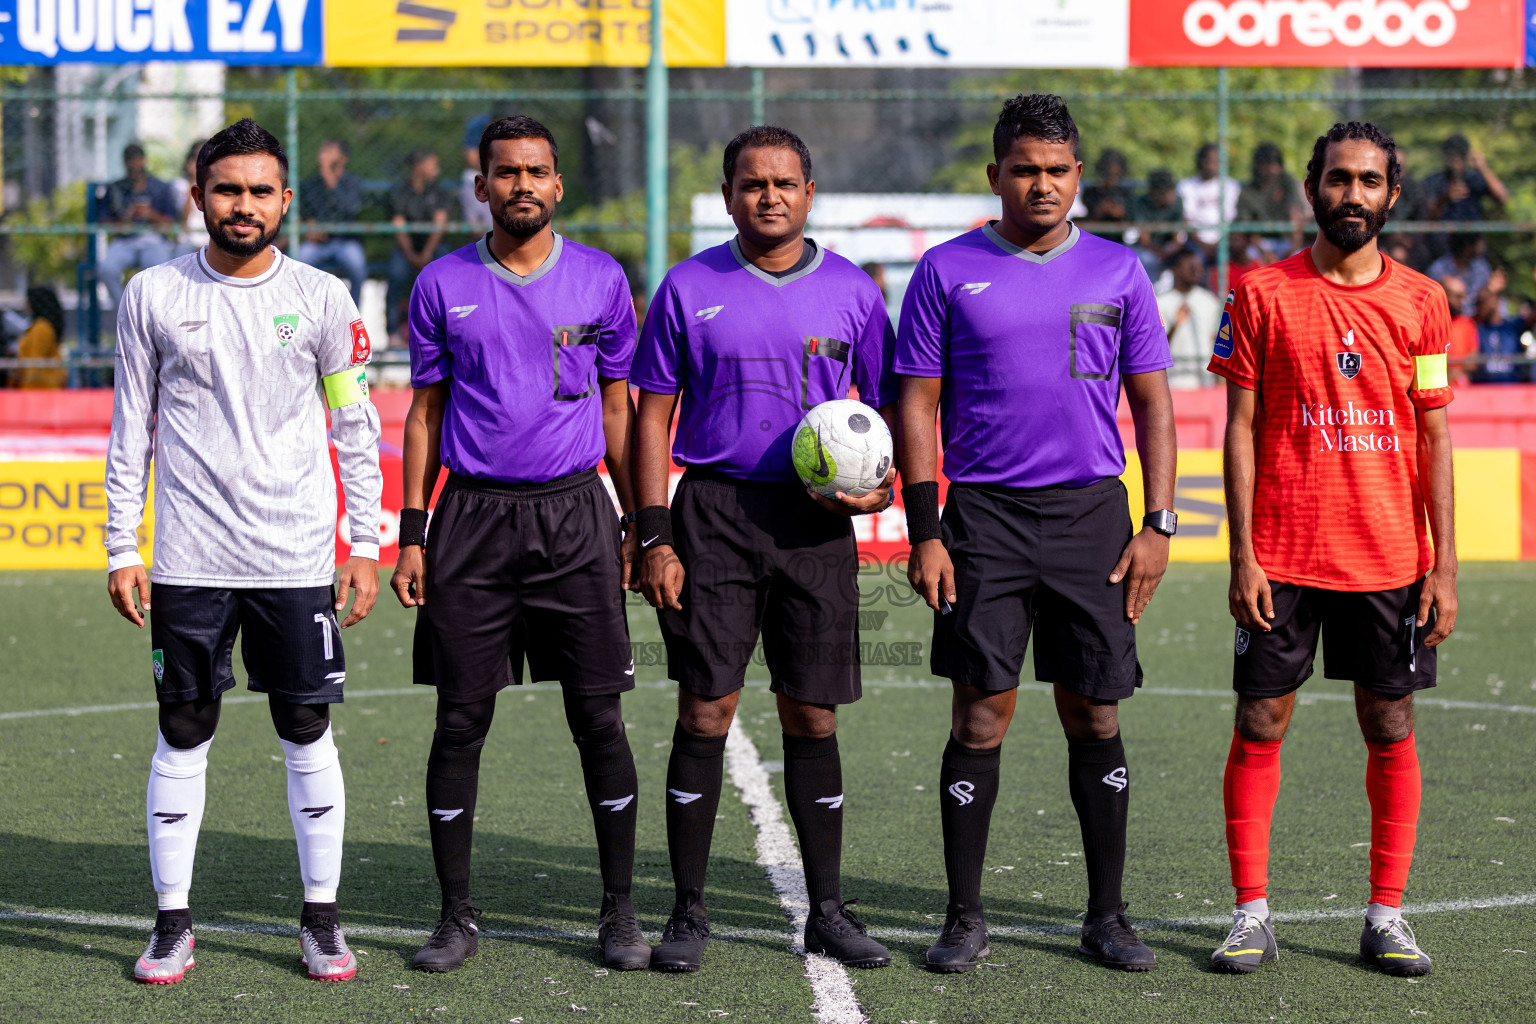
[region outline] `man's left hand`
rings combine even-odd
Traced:
[[[346,605],[350,590],[355,590],[355,598],[350,612],[340,626],[344,629],[358,623],[369,614],[376,600],[379,588],[377,560],[354,556],[348,559],[339,572],[336,594],[335,611],[340,612]]]
[[[879,486],[863,495],[858,497],[849,496],[846,492],[839,491],[831,499],[807,488],[807,493],[820,505],[827,510],[850,517],[859,515],[883,512],[894,502],[891,493],[897,470],[893,466]]]
[[[1133,625],[1137,624],[1164,575],[1168,563],[1170,538],[1149,528],[1143,528],[1125,547],[1108,580],[1113,585],[1125,580],[1125,614]]]

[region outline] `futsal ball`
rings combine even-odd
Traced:
[[[887,425],[876,410],[856,400],[843,399],[821,403],[806,413],[795,433],[793,441],[793,461],[799,477],[811,490],[830,498],[840,491],[852,497],[861,496],[879,487],[893,462],[893,441]]]

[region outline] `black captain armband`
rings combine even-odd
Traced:
[[[641,553],[662,545],[674,545],[670,509],[662,505],[653,505],[641,508],[633,515],[637,529]]]
[[[937,481],[925,481],[904,486],[901,491],[906,514],[909,540],[914,545],[928,540],[937,539],[941,537]]]
[[[402,550],[409,546],[425,547],[428,519],[428,514],[424,509],[405,508],[400,511],[400,517],[398,547]]]

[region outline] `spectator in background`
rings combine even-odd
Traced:
[[[461,219],[478,231],[489,231],[492,226],[492,217],[489,204],[477,200],[475,192],[475,179],[480,173],[479,143],[482,134],[493,118],[489,115],[482,115],[469,119],[466,123],[462,142],[464,163],[458,195],[461,209]]]
[[[1388,213],[1387,223],[1427,219],[1424,209],[1423,183],[1409,172],[1404,148],[1399,147],[1395,153],[1400,175],[1400,195]],[[1395,234],[1390,236],[1390,244],[1385,233],[1380,247],[1394,259],[1422,273],[1433,258],[1428,236],[1420,234]]]
[[[448,218],[448,203],[437,183],[440,173],[440,160],[435,152],[418,148],[409,154],[407,176],[389,194],[389,207],[392,223],[399,229],[410,223],[431,223],[434,229],[426,234],[412,234],[402,230],[395,234],[396,248],[392,251],[388,272],[387,322],[390,336],[403,341],[401,333],[411,289],[419,273],[437,254]]]
[[[64,330],[64,316],[61,303],[53,288],[46,286],[35,286],[28,289],[26,296],[27,312],[32,321],[18,338],[16,354],[19,359],[59,359],[62,355],[61,341]],[[9,382],[11,387],[26,389],[56,389],[67,385],[67,370],[62,367],[28,367],[11,371]]]
[[[1205,271],[1205,264],[1200,252],[1193,248],[1186,248],[1176,253],[1171,262],[1172,286],[1157,296],[1158,309],[1167,334],[1174,365],[1168,374],[1169,386],[1176,389],[1192,389],[1213,385],[1217,379],[1203,368],[1210,357],[1221,314],[1221,303],[1214,294],[1200,283]]]
[[[872,261],[861,264],[860,268],[869,276],[879,289],[884,300],[888,302],[889,298],[887,290],[885,264]]]
[[[119,302],[123,289],[123,274],[131,269],[155,266],[173,257],[173,246],[163,232],[176,224],[179,211],[171,185],[148,174],[143,147],[130,143],[123,151],[125,177],[108,185],[100,210],[100,219],[113,235],[100,262],[98,271],[114,306]]]
[[[1449,383],[1453,385],[1467,384],[1476,364],[1475,357],[1479,350],[1478,326],[1475,319],[1460,312],[1466,306],[1467,292],[1465,281],[1453,275],[1449,275],[1438,280],[1446,294],[1449,307],[1452,314],[1447,352]]]
[[[1414,267],[1413,259],[1414,255],[1412,242],[1409,236],[1403,234],[1381,235],[1379,243],[1379,249],[1396,262],[1402,263],[1410,267]]]
[[[177,236],[173,256],[187,255],[199,250],[210,241],[203,214],[191,196],[191,187],[196,183],[196,162],[204,140],[199,140],[189,147],[184,161],[183,176],[171,182],[175,204],[179,212],[180,231]]]
[[[1213,258],[1220,236],[1219,230],[1211,230],[1225,220],[1230,222],[1235,219],[1240,183],[1229,176],[1221,177],[1219,147],[1213,143],[1206,143],[1198,150],[1195,161],[1197,173],[1180,181],[1176,189],[1183,204],[1185,219],[1195,227],[1207,229],[1194,232],[1207,260]]]
[[[1095,222],[1129,223],[1135,200],[1133,193],[1122,183],[1129,167],[1125,155],[1117,149],[1107,148],[1100,156],[1095,165],[1096,180],[1083,193],[1087,220]],[[1116,242],[1124,242],[1123,234],[1119,232],[1106,232],[1101,236]]]
[[[1302,248],[1302,230],[1306,212],[1299,183],[1283,168],[1283,156],[1278,146],[1266,141],[1255,148],[1252,159],[1252,179],[1243,185],[1237,201],[1236,220],[1253,221],[1289,222],[1292,226],[1289,235],[1253,235],[1254,242],[1265,251],[1266,262],[1274,262]]]
[[[1252,235],[1241,232],[1230,232],[1229,237],[1229,258],[1227,272],[1227,290],[1234,289],[1242,278],[1248,273],[1269,264],[1268,254],[1257,246]],[[1220,292],[1219,267],[1213,262],[1209,275],[1210,287],[1213,292]]]
[[[363,203],[361,181],[347,170],[350,156],[349,146],[342,140],[333,138],[322,141],[316,153],[318,173],[302,182],[300,193],[300,209],[306,229],[295,251],[295,259],[322,269],[340,272],[347,281],[354,303],[361,308],[363,291],[367,278],[367,261],[361,240],[354,236],[313,230],[310,226],[324,222],[355,222],[361,218]]]
[[[1489,168],[1482,154],[1472,149],[1467,139],[1459,134],[1447,138],[1442,145],[1443,170],[1427,177],[1423,183],[1423,209],[1419,214],[1428,220],[1475,221],[1485,219],[1484,200],[1491,199],[1499,208],[1509,201],[1509,191],[1502,182]]]
[[[1187,236],[1181,231],[1153,231],[1152,226],[1160,223],[1179,222],[1185,219],[1184,209],[1171,172],[1165,168],[1158,168],[1149,173],[1146,193],[1132,201],[1132,217],[1135,225],[1124,233],[1124,241],[1136,252],[1149,276],[1155,280],[1161,274],[1166,263],[1178,250],[1184,247]]]
[[[1477,294],[1475,301],[1477,326],[1481,363],[1472,375],[1473,382],[1482,383],[1520,383],[1530,380],[1529,366],[1515,359],[1525,355],[1523,337],[1532,325],[1525,317],[1510,317],[1506,315],[1503,294],[1508,279],[1501,267],[1493,271],[1486,284]]]
[[[1426,275],[1435,280],[1440,280],[1452,276],[1459,277],[1464,284],[1466,293],[1464,302],[1460,308],[1453,306],[1452,313],[1476,316],[1478,298],[1491,279],[1493,271],[1485,255],[1486,244],[1481,235],[1459,234],[1449,237],[1449,252],[1432,262]]]

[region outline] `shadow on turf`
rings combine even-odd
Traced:
[[[601,886],[594,847],[551,844],[483,829],[476,833],[474,901],[484,912],[481,927],[490,931],[596,932]],[[0,903],[90,915],[154,916],[145,843],[68,843],[12,833],[0,833],[0,861],[23,868],[0,877]],[[302,899],[294,841],[204,829],[199,838],[192,903],[196,920],[296,925]],[[441,906],[430,851],[422,845],[347,841],[340,899],[344,925],[431,930]],[[758,864],[729,857],[711,860],[708,900],[711,915],[724,929],[781,930],[788,926]],[[632,897],[644,928],[654,940],[672,906],[673,895],[666,851],[639,849]],[[586,957],[588,941],[557,935],[534,934],[515,939]],[[412,937],[384,940],[371,937],[367,941],[414,952],[418,944]],[[765,938],[740,940],[781,951],[785,944]]]

